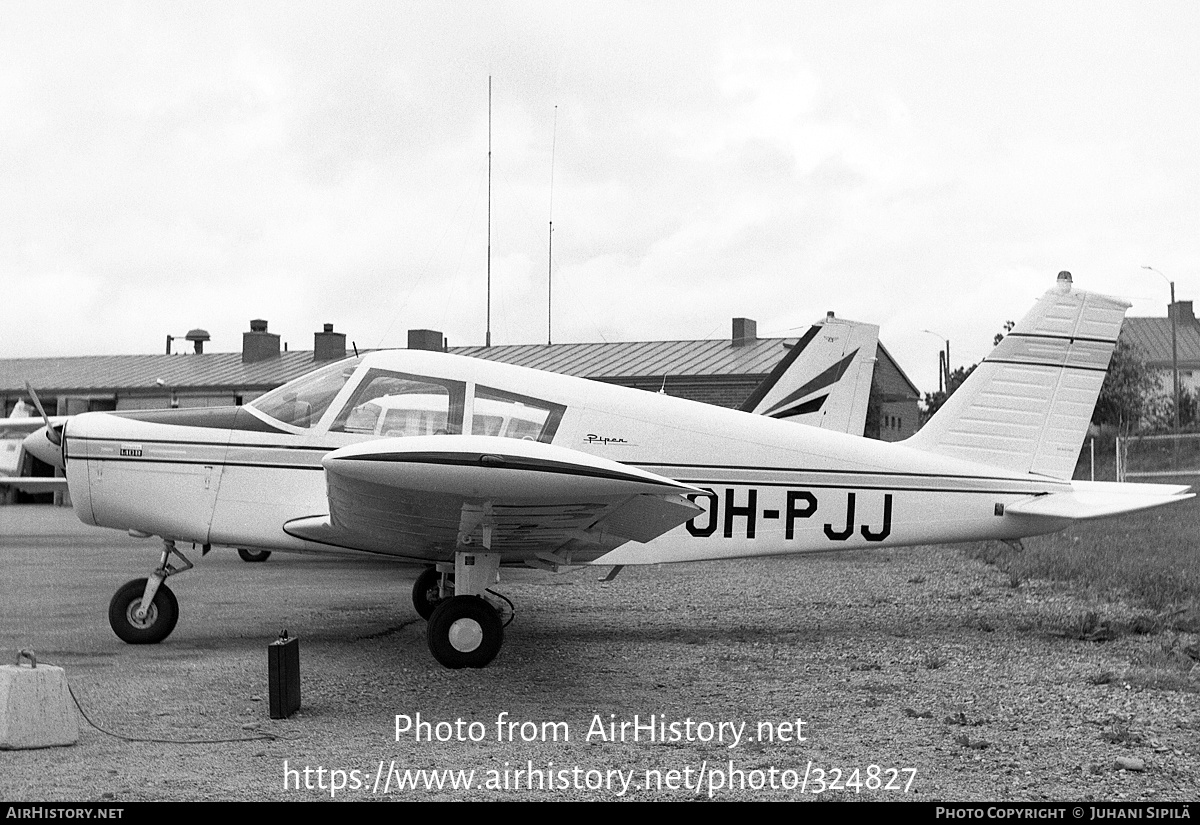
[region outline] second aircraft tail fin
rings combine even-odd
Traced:
[[[805,333],[741,407],[743,411],[760,414],[854,435],[863,435],[871,383],[875,364],[879,326],[834,318],[831,313],[824,321],[814,325]]]

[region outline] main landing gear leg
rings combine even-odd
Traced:
[[[167,577],[191,569],[194,565],[176,548],[173,540],[165,539],[159,565],[148,578],[132,580],[121,587],[111,599],[109,609],[109,621],[114,633],[125,642],[132,644],[155,644],[168,637],[175,627],[178,617],[178,604],[174,595],[164,582]],[[180,567],[171,566],[170,559],[173,554],[183,563]]]
[[[466,551],[459,550],[455,555],[454,596],[440,601],[433,609],[427,625],[427,640],[431,653],[444,666],[455,669],[467,667],[478,668],[484,667],[494,659],[503,644],[503,623],[498,611],[481,596],[497,578],[500,559],[499,553]]]

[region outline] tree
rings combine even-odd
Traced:
[[[1094,424],[1114,427],[1123,435],[1127,435],[1140,425],[1161,418],[1165,413],[1173,416],[1172,401],[1163,398],[1160,378],[1148,368],[1135,347],[1126,340],[1119,339],[1111,357],[1109,365],[1092,418]],[[1182,411],[1188,409],[1181,404]]]
[[[948,388],[944,391],[926,392],[921,413],[921,425],[928,421],[976,368],[977,364],[973,364],[968,367],[957,367],[950,375]]]
[[[968,367],[961,366],[953,370],[949,376],[948,386],[944,390],[926,393],[922,405],[920,422],[922,426],[929,420],[975,369],[978,364],[973,364]],[[1015,321],[1009,320],[1004,323],[1003,327],[1004,331],[997,333],[994,337],[994,346],[998,346],[1004,338],[1006,333],[1010,332],[1016,325]]]

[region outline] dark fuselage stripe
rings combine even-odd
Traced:
[[[1028,490],[976,489],[945,487],[928,487],[900,486],[880,484],[841,484],[797,482],[767,482],[742,479],[717,481],[690,479],[679,479],[683,483],[699,487],[713,488],[730,487],[748,487],[763,488],[767,487],[859,490],[878,490],[888,492],[955,493],[998,495],[1037,495],[1051,492],[1041,488]]]
[[[998,495],[1035,495],[1051,492],[1042,487],[1024,490],[1008,489],[973,489],[939,486],[922,487],[916,486],[901,486],[879,483],[846,484],[816,483],[799,480],[789,482],[763,481],[751,479],[723,480],[680,478],[680,484],[715,488],[730,487],[842,489],[851,490],[878,490],[888,492],[948,493]],[[196,460],[171,460],[115,456],[100,459],[92,458],[103,462],[184,466],[246,467],[260,469],[322,471],[322,465],[298,465],[243,462],[220,462]],[[559,470],[543,470],[547,472],[570,472]],[[573,473],[587,478],[586,474]],[[632,477],[640,482],[645,480]]]
[[[630,461],[625,463],[653,472],[657,469],[687,469],[692,474],[725,471],[768,473],[775,477],[784,474],[807,476],[830,476],[871,477],[866,485],[792,481],[717,480],[671,477],[683,484],[706,486],[814,487],[836,489],[880,489],[904,491],[955,492],[978,492],[992,494],[1033,494],[1046,491],[1046,486],[1061,486],[1063,490],[1069,489],[1068,482],[1051,479],[1019,479],[953,474],[782,467],[758,465],[705,465]],[[320,464],[300,464],[228,460],[176,459],[161,457],[91,456],[89,460],[121,462],[211,466],[217,465],[271,469],[323,470]],[[600,470],[581,472],[581,468],[556,462],[532,461],[530,466],[518,466],[506,460],[495,468],[551,472],[654,483],[647,479],[632,475],[627,476]],[[384,455],[349,457],[343,460],[405,461],[464,466],[483,466],[478,459],[481,454],[469,453],[449,460],[429,461],[427,455],[415,454],[403,457]],[[967,489],[956,487],[924,487],[912,485],[925,480],[944,483],[967,482],[1031,486],[1028,490]],[[159,443],[221,448],[226,445],[178,441],[153,442],[142,439],[139,444]],[[80,438],[72,441],[108,442],[117,445],[128,442],[122,439]],[[258,450],[289,449],[282,446],[264,445],[228,445]],[[292,447],[310,451],[333,452],[333,447]],[[909,481],[906,486],[896,486],[875,479],[894,479],[898,482]],[[84,454],[72,454],[67,458],[84,459]]]

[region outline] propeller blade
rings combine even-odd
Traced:
[[[61,444],[61,432],[53,427],[47,414],[36,392],[33,388],[29,381],[25,381],[25,386],[36,408],[44,421],[47,439],[56,446]]]

